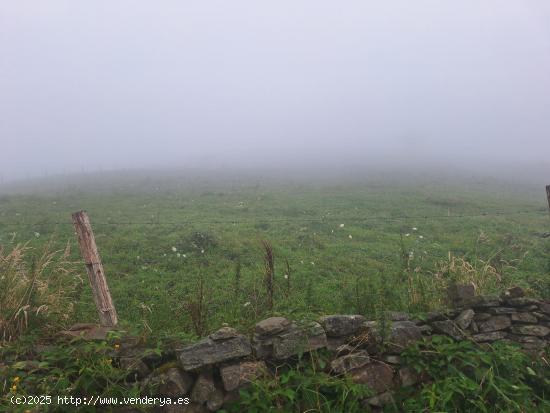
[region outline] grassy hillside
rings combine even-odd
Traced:
[[[427,179],[398,184],[395,179],[379,178],[338,184],[264,181],[253,178],[208,180],[139,176],[95,177],[33,192],[6,193],[0,197],[0,242],[6,251],[20,242],[39,247],[49,242],[61,249],[70,241],[74,259],[79,258],[70,218],[72,212],[83,209],[89,213],[114,300],[122,322],[130,327],[168,333],[185,331],[200,334],[226,323],[247,327],[267,313],[262,240],[270,242],[275,257],[274,294],[274,313],[308,317],[321,313],[354,312],[372,315],[384,309],[422,311],[442,305],[442,291],[448,281],[454,278],[474,282],[482,292],[496,291],[510,284],[523,285],[534,295],[550,297],[549,266],[549,241],[541,236],[550,228],[544,189],[472,180],[438,182]],[[75,298],[75,313],[71,320],[94,321],[96,317],[89,288],[86,283]]]

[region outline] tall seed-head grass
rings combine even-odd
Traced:
[[[52,251],[50,242],[40,250],[33,249],[27,244],[19,244],[8,250],[0,245],[0,278],[2,286],[0,290],[0,341],[12,341],[20,335],[30,326],[41,325],[46,331],[62,327],[70,321],[78,294],[83,284],[83,280],[78,273],[78,263],[70,260],[70,248],[69,243],[62,251]]]

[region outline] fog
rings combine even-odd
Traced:
[[[40,1],[6,0],[0,4],[0,175],[4,181],[55,174],[137,168],[167,168],[246,169],[350,171],[374,166],[381,170],[439,168],[513,175],[531,170],[550,177],[550,4],[547,0],[377,1],[141,1]]]

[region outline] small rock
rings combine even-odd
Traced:
[[[226,391],[230,392],[249,384],[249,383],[267,373],[267,368],[264,361],[258,361],[254,362],[250,361],[246,361],[240,363],[224,366],[220,368],[220,373],[223,384]]]
[[[370,362],[369,356],[367,352],[363,350],[356,351],[358,352],[345,355],[337,358],[331,362],[331,371],[338,375],[343,374],[356,369],[362,367]]]
[[[301,353],[307,352],[326,347],[327,345],[327,338],[324,330],[319,323],[311,323],[310,325],[300,326],[292,325],[287,332],[281,334],[273,338],[273,356],[277,359],[282,360]]]
[[[425,315],[425,317],[426,323],[430,323],[434,321],[441,321],[445,320],[445,316],[440,312],[430,312]]]
[[[202,367],[243,357],[249,356],[252,351],[249,340],[244,336],[240,335],[236,337],[220,341],[215,341],[209,338],[204,339],[190,345],[186,346],[181,349],[178,357],[185,371],[195,370]]]
[[[527,297],[520,297],[516,298],[507,298],[504,300],[506,304],[511,306],[518,307],[523,307],[531,305],[539,305],[540,301],[533,298]]]
[[[507,336],[505,332],[501,331],[492,331],[494,332],[483,333],[477,334],[472,336],[472,339],[477,342],[491,342],[504,339]]]
[[[502,295],[503,298],[517,298],[522,297],[525,295],[524,290],[520,287],[516,286],[506,290]]]
[[[544,303],[540,303],[539,306],[540,311],[548,315],[550,315],[550,303],[542,302]]]
[[[449,336],[456,340],[462,339],[464,335],[462,331],[457,327],[453,321],[449,320],[443,321],[437,321],[432,323],[432,327],[438,332]]]
[[[160,395],[168,397],[182,397],[188,394],[192,387],[194,382],[193,378],[187,372],[182,372],[177,368],[171,368],[154,378],[153,382],[158,383],[157,392]]]
[[[389,320],[394,321],[408,321],[410,320],[410,316],[406,313],[402,312],[390,311],[388,314],[388,316]]]
[[[475,313],[472,309],[467,309],[463,311],[459,314],[459,315],[455,320],[456,325],[461,329],[464,330],[468,328],[468,327],[471,323],[474,317]]]
[[[237,337],[238,336],[238,332],[234,328],[228,327],[223,327],[221,328],[215,332],[209,335],[210,338],[215,341],[219,341]]]
[[[476,297],[471,297],[467,299],[462,302],[463,307],[468,308],[481,309],[500,306],[501,302],[500,298],[496,296],[474,296]]]
[[[474,320],[477,322],[484,321],[490,318],[491,316],[491,314],[487,313],[476,313],[474,317]]]
[[[422,334],[425,335],[431,335],[433,331],[432,327],[430,325],[426,324],[419,327]]]
[[[222,390],[216,387],[211,370],[205,370],[199,374],[192,391],[190,397],[193,402],[203,405],[205,404],[209,411],[214,411],[219,410],[223,404],[224,395]]]
[[[517,312],[517,308],[507,307],[492,307],[494,308],[490,308],[487,310],[490,314],[495,315],[501,315],[512,314]]]
[[[540,325],[516,325],[512,327],[512,332],[516,334],[534,336],[540,337],[544,337],[550,333],[550,328]]]
[[[327,336],[332,337],[348,336],[356,333],[365,321],[365,317],[361,315],[330,315],[319,318],[319,322],[325,330]]]
[[[393,384],[393,376],[394,372],[392,368],[386,364],[378,362],[372,362],[352,372],[352,380],[358,384],[364,384],[376,392],[381,393],[392,388]]]
[[[391,324],[389,335],[387,339],[388,349],[389,352],[395,352],[399,353],[413,343],[421,339],[422,335],[421,329],[411,321],[398,321]]]
[[[501,315],[499,316],[494,316],[482,322],[478,322],[478,327],[480,332],[488,332],[502,330],[506,329],[512,325],[511,321],[509,317],[505,315]]]
[[[537,323],[538,320],[536,316],[532,314],[528,313],[515,313],[517,314],[512,314],[511,317],[512,322],[517,323]]]
[[[277,334],[286,330],[291,324],[289,320],[283,317],[271,317],[257,323],[255,327],[255,333],[262,336],[269,336]]]

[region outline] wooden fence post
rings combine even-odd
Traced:
[[[90,223],[88,215],[85,211],[80,211],[71,215],[78,238],[81,254],[85,263],[93,294],[93,298],[99,314],[100,324],[108,327],[117,326],[118,319],[115,307],[111,297],[100,258],[97,248],[94,235]]]
[[[548,199],[549,212],[550,214],[550,185],[547,185],[546,187],[547,201]]]

